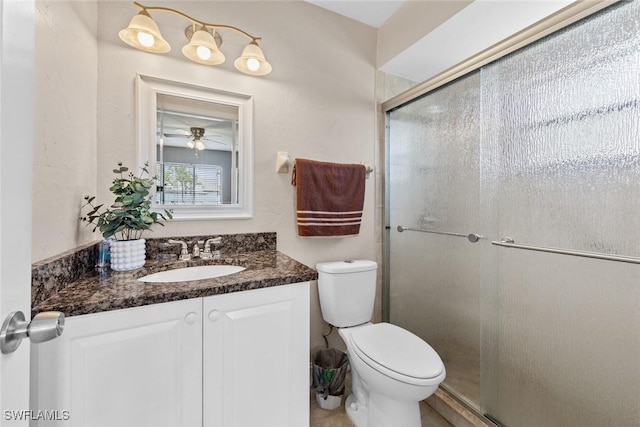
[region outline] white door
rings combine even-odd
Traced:
[[[35,4],[33,0],[1,0],[0,5],[0,325],[11,311],[21,311],[30,318],[31,250],[31,199],[33,128],[34,22]],[[0,354],[0,426],[28,425],[29,407],[29,340],[23,341],[19,348],[12,354]],[[23,418],[22,422],[15,418]]]

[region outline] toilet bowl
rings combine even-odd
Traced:
[[[347,398],[346,407],[347,413],[357,427],[421,426],[419,402],[432,394],[446,376],[445,368],[439,356],[426,342],[402,328],[387,323],[367,324],[359,326],[339,329],[339,334],[345,342],[352,371],[352,395]]]
[[[347,346],[347,353],[351,367],[352,393],[346,399],[346,412],[356,427],[387,427],[392,426],[421,427],[419,402],[432,394],[446,376],[445,367],[435,350],[419,337],[400,327],[387,323],[370,323],[374,299],[376,262],[370,261],[346,261],[320,264],[316,266],[319,274],[318,285],[321,309],[325,320],[338,328],[339,334]]]

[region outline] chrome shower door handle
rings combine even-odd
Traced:
[[[12,353],[18,348],[23,338],[29,337],[32,343],[39,343],[51,340],[61,335],[64,328],[64,314],[61,312],[45,312],[37,314],[31,322],[26,321],[24,315],[21,311],[11,312],[5,320],[0,331],[0,351],[4,354]]]

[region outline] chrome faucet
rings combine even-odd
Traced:
[[[202,241],[198,241],[194,243],[192,251],[192,257],[195,258],[200,257],[201,254],[199,244],[203,244],[204,242]]]
[[[220,237],[208,239],[205,243],[204,249],[202,253],[200,255],[202,259],[210,259],[215,256],[219,256],[221,251],[217,250],[212,252],[211,249],[211,245],[218,245],[222,243],[222,237],[218,236]]]
[[[170,239],[169,238],[168,243],[175,244],[180,244],[181,246],[181,251],[179,256],[179,260],[182,260],[187,261],[191,259],[191,255],[189,255],[188,250],[187,244],[186,242]]]

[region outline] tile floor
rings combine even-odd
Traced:
[[[344,404],[344,398],[341,406],[334,410],[326,410],[321,408],[317,403],[313,395],[310,410],[310,427],[354,427],[345,411]],[[422,427],[453,427],[448,422],[423,401],[420,405],[422,420]],[[391,427],[404,427],[402,426],[388,426]]]
[[[333,410],[328,410],[321,408],[317,402],[313,392],[310,393],[311,404],[310,405],[310,427],[355,427],[346,413],[344,404],[347,396],[350,392],[350,373],[347,373],[345,384],[345,392],[340,407]],[[422,427],[454,427],[449,423],[424,401],[420,403],[420,408],[422,420]],[[387,426],[390,427],[404,427],[402,426]]]

